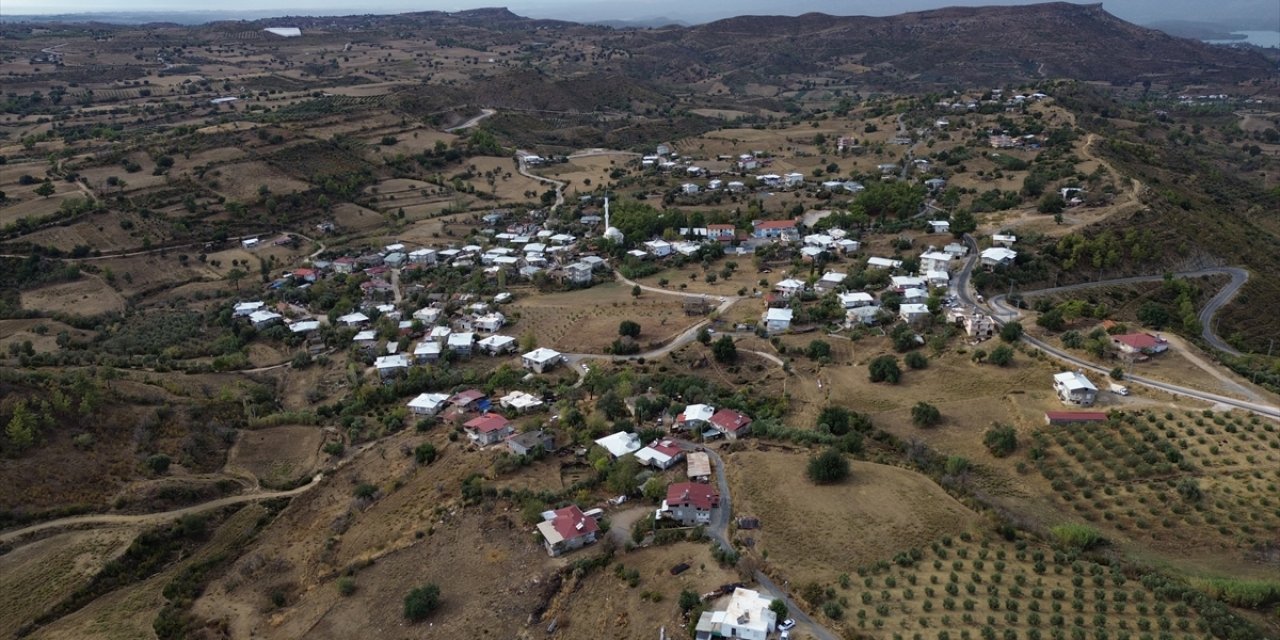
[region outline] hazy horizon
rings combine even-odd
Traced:
[[[636,0],[630,3],[605,2],[597,0],[376,0],[363,4],[347,0],[225,0],[212,10],[209,5],[157,0],[5,0],[0,6],[0,16],[72,14],[77,13],[209,13],[221,16],[242,12],[256,19],[273,15],[314,15],[383,14],[430,10],[454,11],[486,7],[505,7],[523,16],[577,21],[669,19],[697,23],[745,14],[792,15],[815,11],[838,15],[887,15],[951,6],[1016,5],[1037,3],[1005,0],[799,0],[781,5],[775,1],[749,0],[710,3],[694,6],[678,0]],[[1207,5],[1199,0],[1117,0],[1103,3],[1104,9],[1120,18],[1140,24],[1167,21],[1193,21],[1264,30],[1280,30],[1280,3],[1273,0],[1225,0]]]

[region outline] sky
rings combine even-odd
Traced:
[[[281,14],[329,15],[353,13],[391,13],[426,10],[453,10],[490,6],[506,6],[516,13],[530,17],[575,20],[620,20],[664,17],[693,23],[746,14],[789,15],[818,11],[838,15],[889,15],[903,12],[958,5],[1025,4],[1025,0],[795,0],[708,0],[693,3],[683,0],[467,0],[222,0],[216,4],[186,0],[0,0],[0,15],[145,11],[253,11],[274,10]],[[1280,31],[1280,0],[1112,0],[1103,4],[1105,9],[1123,19],[1142,24],[1166,20],[1186,20],[1235,24],[1242,28]]]

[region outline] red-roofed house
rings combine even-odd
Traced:
[[[317,274],[316,270],[308,268],[300,268],[292,271],[292,276],[296,279],[307,282],[315,282],[317,278]]]
[[[720,497],[713,485],[692,482],[672,483],[668,488],[667,495],[656,515],[658,519],[670,519],[678,521],[687,526],[710,523],[713,509],[719,507]]]
[[[1113,335],[1111,339],[1113,344],[1122,352],[1128,354],[1155,354],[1165,352],[1168,348],[1168,342],[1162,338],[1144,333]]]
[[[669,440],[656,441],[641,449],[634,454],[639,461],[643,464],[664,470],[669,468],[685,457],[682,449]]]
[[[800,236],[796,221],[794,220],[766,220],[753,222],[753,233],[754,237],[762,239],[773,238],[778,238],[785,241],[798,241]]]
[[[1079,423],[1106,422],[1108,418],[1107,414],[1103,412],[1071,411],[1049,411],[1045,413],[1047,425],[1059,425]]]
[[[514,433],[509,420],[500,414],[492,413],[485,413],[465,423],[464,430],[473,442],[481,446],[485,446],[501,442]]]
[[[585,515],[577,505],[571,505],[551,512],[552,517],[541,522],[537,527],[549,555],[555,557],[595,542],[600,528],[595,519]]]
[[[735,237],[735,228],[733,224],[707,224],[708,239],[713,240],[717,240],[721,242],[732,242]]]
[[[731,409],[720,409],[709,420],[711,427],[725,436],[728,440],[735,440],[748,433],[748,429],[752,421],[751,417]]]
[[[463,410],[478,410],[483,401],[486,397],[484,393],[475,389],[470,389],[456,394],[449,399],[450,404]]]

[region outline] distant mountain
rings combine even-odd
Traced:
[[[685,21],[662,17],[647,18],[599,20],[585,20],[583,24],[603,26],[619,29],[654,28],[667,27],[673,26],[686,27],[692,23]]]
[[[637,55],[632,64],[636,72],[689,81],[732,72],[740,83],[789,74],[813,74],[857,67],[865,70],[863,81],[875,84],[989,84],[1028,79],[1057,77],[1125,83],[1143,79],[1198,79],[1230,82],[1273,74],[1273,68],[1263,57],[1246,52],[1212,47],[1126,22],[1104,11],[1101,4],[1083,5],[1058,2],[1024,6],[951,8],[882,17],[843,17],[812,13],[795,17],[741,16],[689,28],[639,32],[626,41]]]

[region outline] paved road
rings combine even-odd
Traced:
[[[323,477],[322,472],[313,477],[308,484],[286,491],[254,493],[227,497],[179,509],[163,512],[133,515],[107,514],[96,514],[66,517],[0,533],[0,544],[7,544],[31,534],[50,529],[83,525],[143,525],[174,520],[183,516],[207,511],[227,506],[276,498],[295,496],[318,486]]]
[[[523,155],[522,156],[518,150],[517,154],[518,172],[524,176],[542,183],[554,185],[556,196],[555,204],[551,208],[551,213],[555,213],[564,202],[563,190],[566,184],[565,182],[540,176],[529,171]]]
[[[496,110],[483,108],[480,114],[468,120],[457,126],[445,129],[445,132],[452,133],[460,131],[474,127],[480,122],[489,117],[497,113]]]
[[[1128,375],[1126,381],[1173,394],[1240,409],[1273,418],[1280,418],[1280,408],[1264,403],[1251,402],[1172,384],[1140,376]],[[1206,305],[1207,315],[1202,311],[1201,320],[1207,333],[1213,313],[1230,299],[1247,278],[1247,272],[1234,268],[1220,268],[1184,273],[1203,275],[1210,273],[1225,273],[1232,276],[1232,282]],[[1047,354],[1081,369],[1107,374],[1109,370],[1024,333],[1022,340]],[[977,261],[976,243],[967,233],[963,238],[971,249],[970,256],[957,276],[956,284],[958,297],[970,306],[978,306],[969,292],[968,281],[972,270]],[[1022,312],[1005,304],[1002,295],[992,298],[990,310],[995,321],[1000,324],[1020,318]],[[1154,279],[1159,280],[1161,276],[1103,281],[1056,288],[1059,290]],[[1023,295],[1032,295],[1038,292],[1023,292]]]

